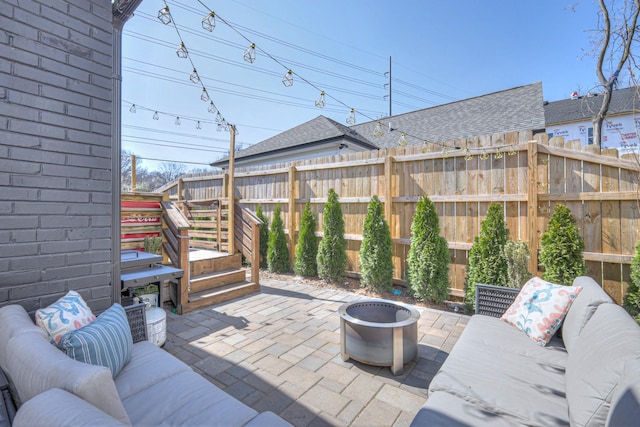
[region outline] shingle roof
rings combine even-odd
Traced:
[[[602,94],[594,94],[580,97],[576,99],[568,99],[546,103],[544,107],[546,122],[547,126],[568,122],[583,121],[592,117],[599,109],[602,104],[603,97]],[[640,98],[637,93],[638,89],[637,86],[613,91],[611,102],[607,115],[637,111],[640,109]]]
[[[496,133],[526,130],[545,129],[542,86],[540,82],[433,107],[387,118],[380,120],[384,128],[384,135],[378,138],[372,137],[377,121],[351,126],[354,130],[370,139],[381,148],[397,147],[401,131],[411,136],[406,137],[409,145],[419,144],[426,140],[432,142],[441,142],[476,136],[490,135]],[[396,131],[388,132],[388,122]]]
[[[354,130],[322,115],[314,119],[274,136],[240,151],[235,154],[236,160],[249,158],[268,153],[272,154],[277,152],[290,150],[310,144],[320,144],[328,142],[332,140],[340,140],[347,139],[370,150],[377,149],[376,145],[359,134]],[[213,165],[223,164],[227,162],[229,158],[225,157],[226,158],[215,161]]]

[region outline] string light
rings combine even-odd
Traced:
[[[378,121],[375,127],[373,132],[373,136],[377,138],[382,137],[384,134],[383,128],[381,122]]]
[[[196,68],[193,68],[193,70],[191,74],[190,75],[190,80],[194,83],[196,84],[201,82],[201,80],[198,73],[197,72]]]
[[[402,132],[398,142],[399,147],[400,146],[405,146],[407,145],[407,141],[404,132]]]
[[[211,113],[216,113],[217,111],[217,110],[213,102],[214,101],[210,101],[209,107],[208,108],[208,112]]]
[[[469,148],[467,147],[465,150],[465,157],[464,157],[466,161],[471,161],[473,158],[473,156]]]
[[[498,147],[494,156],[497,159],[499,159],[503,158],[504,154],[502,150],[499,148]]]
[[[252,63],[254,62],[256,58],[255,45],[253,42],[245,51],[243,55],[243,59],[247,62]]]
[[[212,11],[202,19],[202,28],[207,31],[212,32],[214,29],[216,25],[215,20],[215,13]]]
[[[200,130],[201,128],[202,130],[201,122],[198,120],[196,124],[196,129]]]
[[[289,69],[282,79],[282,82],[285,87],[291,87],[293,84],[293,75],[292,70]]]
[[[423,153],[428,152],[430,152],[430,148],[431,148],[427,140],[424,140],[422,144],[422,148],[421,150]]]
[[[132,113],[136,113],[136,105],[134,104],[132,104],[129,110]]]
[[[319,108],[324,108],[326,104],[325,101],[325,92],[321,90],[319,98],[315,101],[315,106]]]
[[[489,154],[487,153],[485,149],[483,149],[479,157],[480,157],[481,160],[487,160],[489,158]]]
[[[153,120],[159,120],[159,115],[157,111],[155,111],[153,117],[152,116]]]
[[[177,116],[175,120],[175,125],[181,125],[181,121],[179,116]]]
[[[354,125],[356,122],[355,110],[352,107],[346,119],[346,123],[350,125]]]
[[[188,52],[184,43],[185,42],[181,42],[177,50],[176,49],[176,53],[179,58],[183,58],[183,59],[188,57]]]
[[[172,18],[168,6],[166,6],[159,10],[157,17],[163,24],[167,25],[171,23],[172,22]]]
[[[220,112],[218,111],[214,120],[216,122],[214,123],[220,124],[222,123],[224,119]]]
[[[210,98],[206,89],[206,88],[203,87],[200,99],[205,102],[210,101]]]
[[[449,156],[449,148],[447,146],[443,146],[442,153],[443,154],[441,154],[443,158],[448,158]]]
[[[507,155],[512,156],[516,154],[515,147],[512,145],[511,144],[509,151],[508,150]]]

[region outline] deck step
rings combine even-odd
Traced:
[[[190,284],[191,293],[196,293],[225,286],[234,283],[246,281],[246,271],[243,269],[228,269],[230,270],[225,270],[193,277],[191,277]]]
[[[212,273],[218,271],[234,269],[238,269],[242,267],[242,254],[236,254],[216,257],[214,258],[202,259],[190,262],[190,269],[191,277],[201,276],[208,273]]]
[[[182,306],[182,314],[199,309],[211,306],[225,302],[251,294],[255,293],[260,291],[260,286],[252,282],[244,281],[243,282],[231,284],[213,289],[190,294],[188,303]]]

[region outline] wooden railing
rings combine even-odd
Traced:
[[[188,302],[188,294],[190,277],[189,254],[189,233],[190,225],[188,220],[176,205],[166,199],[165,201],[161,202],[162,208],[162,229],[164,238],[163,245],[163,251],[174,266],[183,270],[185,275],[180,279],[176,294],[176,306],[179,307]]]
[[[175,202],[179,207],[191,226],[189,233],[191,239],[190,246],[196,248],[207,249],[222,252],[228,252],[228,230],[229,226],[228,213],[228,201],[225,199],[211,199],[207,200],[188,201],[184,200]]]
[[[251,264],[251,279],[253,283],[259,285],[260,249],[260,227],[263,223],[259,218],[248,209],[237,203],[235,205],[235,245],[242,253]]]

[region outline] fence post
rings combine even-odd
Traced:
[[[180,267],[183,271],[183,275],[179,282],[179,289],[177,293],[177,303],[179,310],[179,314],[182,314],[182,306],[188,303],[189,295],[190,272],[189,251],[189,238],[188,229],[181,228],[177,236],[179,241],[178,244],[179,251],[178,256],[180,260]]]
[[[538,260],[539,238],[537,231],[538,213],[538,185],[537,181],[538,173],[537,168],[538,146],[538,141],[529,141],[527,149],[528,156],[527,160],[528,166],[528,194],[527,198],[528,212],[528,244],[530,252],[529,271],[535,277],[538,271]]]
[[[295,209],[296,189],[295,181],[296,177],[296,169],[295,165],[291,165],[288,172],[289,188],[289,198],[288,202],[289,220],[289,238],[290,242],[289,249],[290,263],[293,267],[295,258],[296,234]]]

